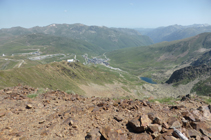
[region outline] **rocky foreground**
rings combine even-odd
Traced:
[[[158,102],[151,103],[146,100],[115,100],[107,98],[92,97],[88,98],[77,95],[69,94],[58,90],[56,91],[49,91],[34,98],[29,98],[29,94],[36,94],[37,89],[26,86],[16,86],[18,87],[6,88],[0,91],[0,140],[32,140],[45,139],[54,140],[58,139],[77,140],[145,140],[179,140],[178,134],[174,130],[179,130],[188,140],[211,140],[211,106],[207,104],[198,97],[185,96],[179,101],[174,102],[177,105],[165,105]]]

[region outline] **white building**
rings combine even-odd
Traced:
[[[70,62],[74,62],[74,59],[68,59],[67,62],[72,63]]]

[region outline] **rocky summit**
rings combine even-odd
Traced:
[[[148,140],[179,140],[182,136],[190,140],[211,140],[211,106],[205,103],[202,99],[197,96],[183,96],[180,101],[175,101],[174,105],[162,104],[158,102],[150,102],[147,100],[117,99],[93,97],[88,98],[74,94],[68,94],[60,90],[52,91],[47,89],[42,93],[37,94],[38,89],[26,86],[15,86],[17,87],[6,88],[0,91],[0,140],[36,140],[41,139],[54,140],[58,139],[71,140]]]

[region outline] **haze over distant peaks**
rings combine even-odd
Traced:
[[[172,25],[164,27],[160,27],[153,29],[149,29],[137,28],[136,30],[140,32],[141,34],[149,36],[154,42],[155,43],[161,42],[164,41],[169,41],[178,40],[194,36],[201,33],[206,32],[211,32],[211,25],[207,24],[196,24],[184,26],[175,24],[176,25]]]

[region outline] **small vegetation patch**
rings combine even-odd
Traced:
[[[175,105],[176,103],[174,102],[179,100],[179,99],[168,97],[170,98],[166,98],[156,99],[150,100],[148,101],[153,102],[158,101],[158,102],[167,104],[171,105]]]
[[[74,94],[75,96],[75,92],[72,90],[66,90],[65,92],[68,94]]]
[[[209,104],[211,103],[211,98],[207,99],[204,101]]]
[[[130,91],[126,86],[122,86],[122,90],[123,89],[128,92],[130,92]]]
[[[33,98],[37,97],[38,94],[30,94],[28,95],[27,96],[27,97],[32,98]]]

